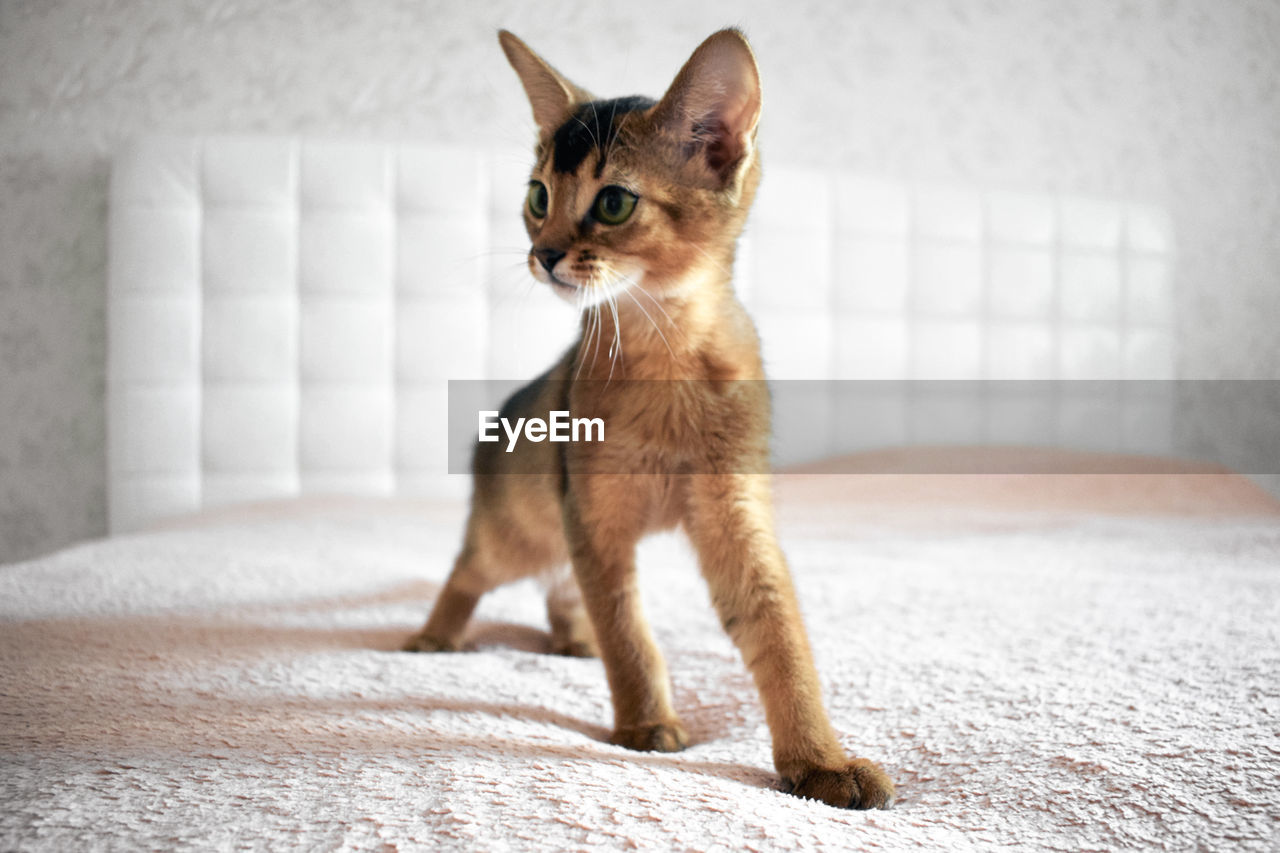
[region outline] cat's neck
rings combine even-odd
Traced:
[[[754,328],[726,275],[716,275],[681,283],[662,296],[654,296],[637,286],[615,295],[612,300],[583,312],[575,371],[580,379],[748,379],[761,377],[758,342]]]

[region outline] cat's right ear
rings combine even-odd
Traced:
[[[549,137],[568,119],[575,105],[591,101],[592,97],[588,92],[574,85],[560,74],[517,37],[508,31],[500,30],[498,36],[503,50],[520,79],[532,107],[534,118],[544,139]]]

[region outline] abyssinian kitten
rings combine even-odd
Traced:
[[[892,782],[874,761],[846,756],[828,720],[789,571],[774,534],[767,467],[771,404],[763,381],[764,376],[756,330],[730,285],[735,246],[760,178],[756,133],[762,91],[753,53],[741,32],[726,28],[698,46],[660,101],[639,97],[599,100],[567,80],[510,32],[499,33],[500,44],[526,90],[539,134],[523,215],[532,244],[527,263],[534,277],[584,309],[580,338],[550,370],[506,400],[502,418],[543,418],[556,410],[604,418],[607,442],[522,442],[513,454],[501,443],[477,443],[473,464],[474,493],[461,552],[424,628],[404,645],[411,651],[457,650],[478,598],[498,585],[536,574],[548,578],[547,610],[556,652],[602,657],[615,709],[611,742],[637,750],[675,751],[686,747],[687,736],[672,706],[667,670],[642,612],[635,567],[636,544],[647,532],[681,525],[691,539],[720,619],[753,674],[772,734],[774,760],[786,791],[841,807],[887,808],[895,798]]]

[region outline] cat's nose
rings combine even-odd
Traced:
[[[551,272],[559,260],[566,256],[566,252],[557,249],[556,248],[535,248],[532,253],[538,260],[547,272]]]

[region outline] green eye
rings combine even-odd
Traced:
[[[610,225],[618,225],[626,221],[632,214],[638,199],[637,195],[619,186],[607,186],[599,192],[593,204],[592,215],[600,222]]]
[[[530,181],[527,197],[527,205],[530,215],[536,219],[543,219],[548,213],[548,193],[546,187],[540,181]]]

